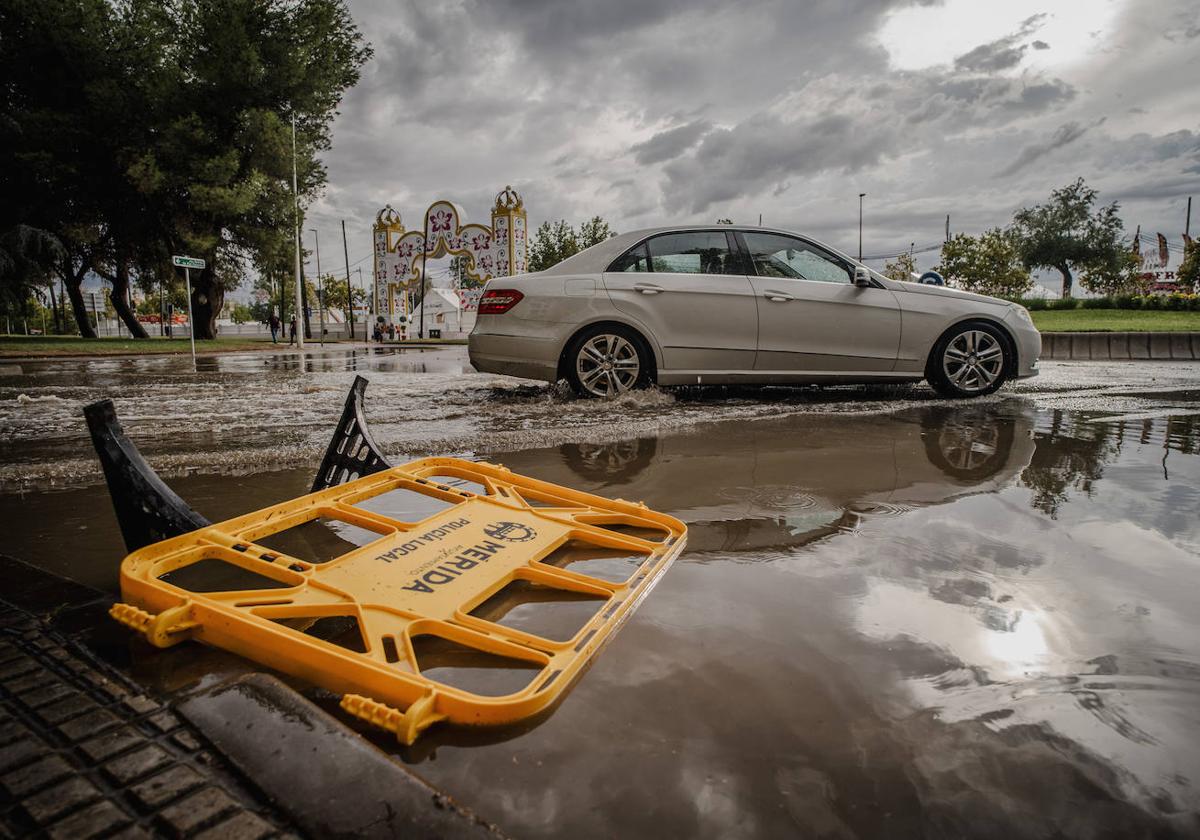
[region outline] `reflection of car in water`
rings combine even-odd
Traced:
[[[657,447],[657,438],[644,437],[602,444],[590,443],[571,443],[560,446],[559,451],[570,469],[577,476],[604,484],[614,484],[635,476],[652,463]]]
[[[985,480],[1001,468],[1013,445],[1014,424],[999,422],[982,411],[968,409],[956,410],[944,407],[928,409],[922,420],[923,436],[927,456],[931,462],[950,477],[966,480]]]
[[[855,525],[859,516],[888,515],[913,507],[948,502],[965,495],[997,491],[1015,480],[1029,463],[1034,450],[1032,415],[1019,403],[1012,401],[997,405],[927,406],[885,415],[802,415],[737,425],[719,424],[659,438],[653,448],[639,441],[582,447],[575,444],[559,447],[559,459],[548,458],[545,450],[529,450],[504,456],[509,467],[553,482],[578,484],[634,500],[645,499],[689,523],[689,552],[716,549],[735,550],[798,545]]]

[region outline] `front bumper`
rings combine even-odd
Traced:
[[[1039,364],[1042,347],[1041,334],[1034,328],[1030,326],[1026,328],[1017,328],[1012,331],[1017,344],[1017,361],[1015,379],[1027,378],[1039,375]]]

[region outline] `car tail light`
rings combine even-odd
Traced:
[[[489,289],[481,297],[478,306],[478,314],[504,314],[524,298],[523,292],[513,289]]]

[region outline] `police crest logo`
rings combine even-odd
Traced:
[[[534,539],[537,535],[535,530],[528,526],[512,522],[499,522],[485,526],[484,533],[489,537],[510,542],[524,542]]]

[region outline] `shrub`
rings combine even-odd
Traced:
[[[1080,299],[1080,307],[1086,309],[1109,309],[1114,308],[1112,298],[1105,296],[1100,297]]]
[[[1151,295],[1141,297],[1141,308],[1145,310],[1157,310],[1162,308],[1162,300],[1161,296]]]
[[[1047,301],[1047,308],[1053,310],[1072,310],[1078,307],[1080,301],[1075,298],[1063,298]]]
[[[1047,309],[1047,300],[1044,298],[1031,298],[1020,301],[1020,302],[1027,309],[1031,311],[1039,311]]]
[[[1128,310],[1141,308],[1141,297],[1130,295],[1118,295],[1113,298],[1113,304],[1116,309],[1124,309]]]

